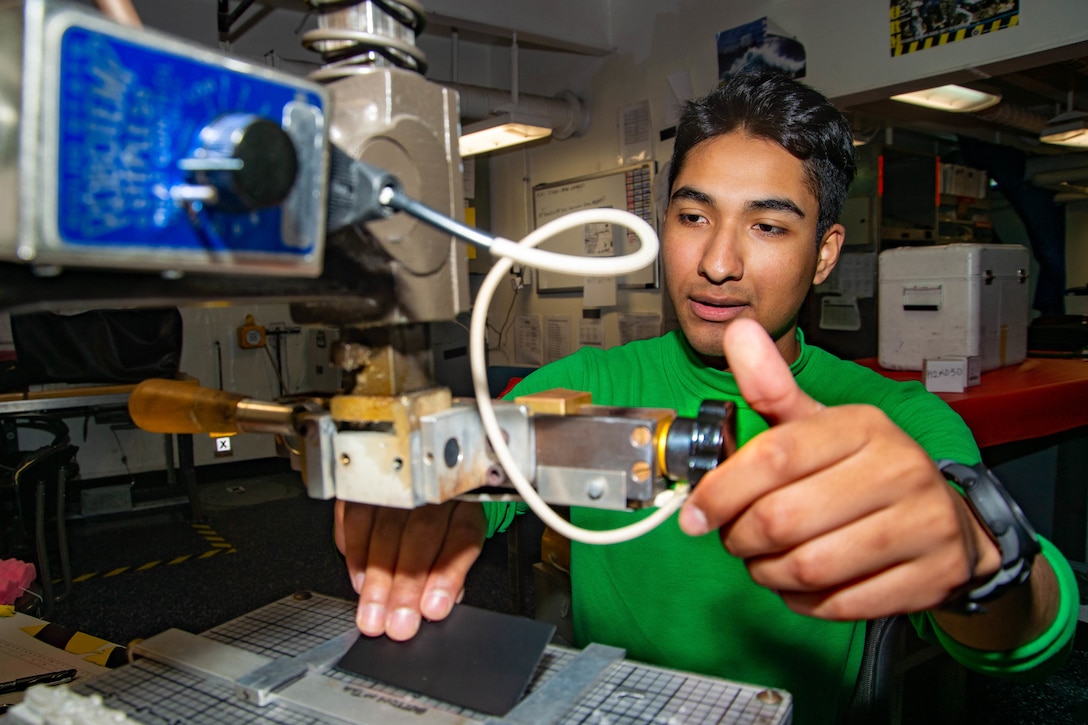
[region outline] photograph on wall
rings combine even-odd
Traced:
[[[719,82],[723,82],[731,76],[741,72],[768,69],[778,70],[794,78],[803,78],[806,72],[806,58],[804,46],[796,39],[783,35],[765,17],[758,20],[718,33],[716,37]]]
[[[890,29],[891,53],[893,57],[1009,28],[1018,25],[1020,0],[890,0]]]

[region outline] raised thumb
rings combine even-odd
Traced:
[[[734,320],[727,328],[723,340],[723,349],[730,370],[734,375],[742,395],[752,408],[773,424],[783,423],[809,416],[820,410],[823,406],[803,392],[797,384],[786,362],[771,338],[759,323],[750,319],[742,318]]]

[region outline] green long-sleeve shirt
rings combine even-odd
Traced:
[[[795,697],[795,720],[799,723],[833,722],[843,712],[856,680],[865,632],[865,622],[832,622],[794,614],[776,594],[752,582],[742,561],[725,552],[716,533],[692,539],[681,532],[674,518],[648,534],[627,543],[604,546],[572,544],[571,569],[575,635],[580,645],[597,642],[626,648],[629,657],[655,664],[786,689]],[[559,387],[592,392],[594,404],[667,408],[692,418],[704,399],[727,399],[737,403],[737,432],[740,445],[767,428],[767,423],[742,400],[732,374],[704,366],[678,332],[604,351],[588,348],[532,373],[513,390],[510,397]],[[879,407],[935,458],[976,464],[981,456],[965,423],[942,401],[917,383],[898,383],[804,343],[800,332],[801,354],[790,368],[802,390],[826,406],[866,402]],[[1079,602],[1075,580],[1066,560],[1046,541],[1043,548],[1062,586],[1062,604],[1057,623],[1035,642],[1009,653],[981,653],[949,641],[925,614],[914,615],[915,626],[924,635],[939,641],[966,666],[994,673],[1013,673],[1032,669],[1059,658],[1072,642]],[[649,513],[574,508],[571,517],[574,524],[591,529],[617,528]],[[506,527],[515,513],[512,505],[488,504],[491,534]]]

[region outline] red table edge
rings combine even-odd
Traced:
[[[1080,359],[1029,358],[1021,363],[984,372],[979,386],[968,388],[962,393],[936,393],[960,415],[971,430],[979,447],[983,448],[1047,436],[1088,425],[1088,361]],[[865,358],[855,362],[893,380],[922,382],[922,372],[883,369],[876,358]]]

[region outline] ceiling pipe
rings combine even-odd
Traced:
[[[996,105],[981,111],[973,112],[972,115],[985,121],[1024,131],[1038,136],[1046,126],[1048,121],[1047,117],[1020,106],[1003,101]]]
[[[554,137],[561,140],[584,133],[589,116],[581,101],[571,91],[562,91],[554,97],[550,97],[519,93],[515,105],[509,91],[459,83],[442,82],[442,85],[458,92],[460,96],[460,114],[462,122],[484,119],[496,113],[507,111],[518,111],[550,119]]]
[[[458,91],[460,98],[460,116],[462,123],[482,120],[499,113],[513,112],[546,118],[550,121],[553,137],[561,141],[584,132],[588,123],[588,113],[583,112],[583,104],[572,92],[562,91],[553,98],[519,93],[519,49],[517,31],[513,32],[511,42],[511,91],[459,83],[456,64],[458,36],[454,30],[452,44],[454,71],[452,82],[441,82],[445,87]]]
[[[456,29],[451,29],[451,50],[450,54],[452,79],[456,83],[459,79],[459,31]]]
[[[1065,182],[1079,182],[1088,181],[1088,167],[1075,167],[1070,168],[1037,172],[1031,176],[1031,181],[1038,186],[1048,186],[1058,184]]]
[[[518,60],[519,50],[516,30],[512,35],[511,58],[511,77],[512,81],[511,88],[511,98],[513,106],[517,109],[519,100],[519,69]]]

